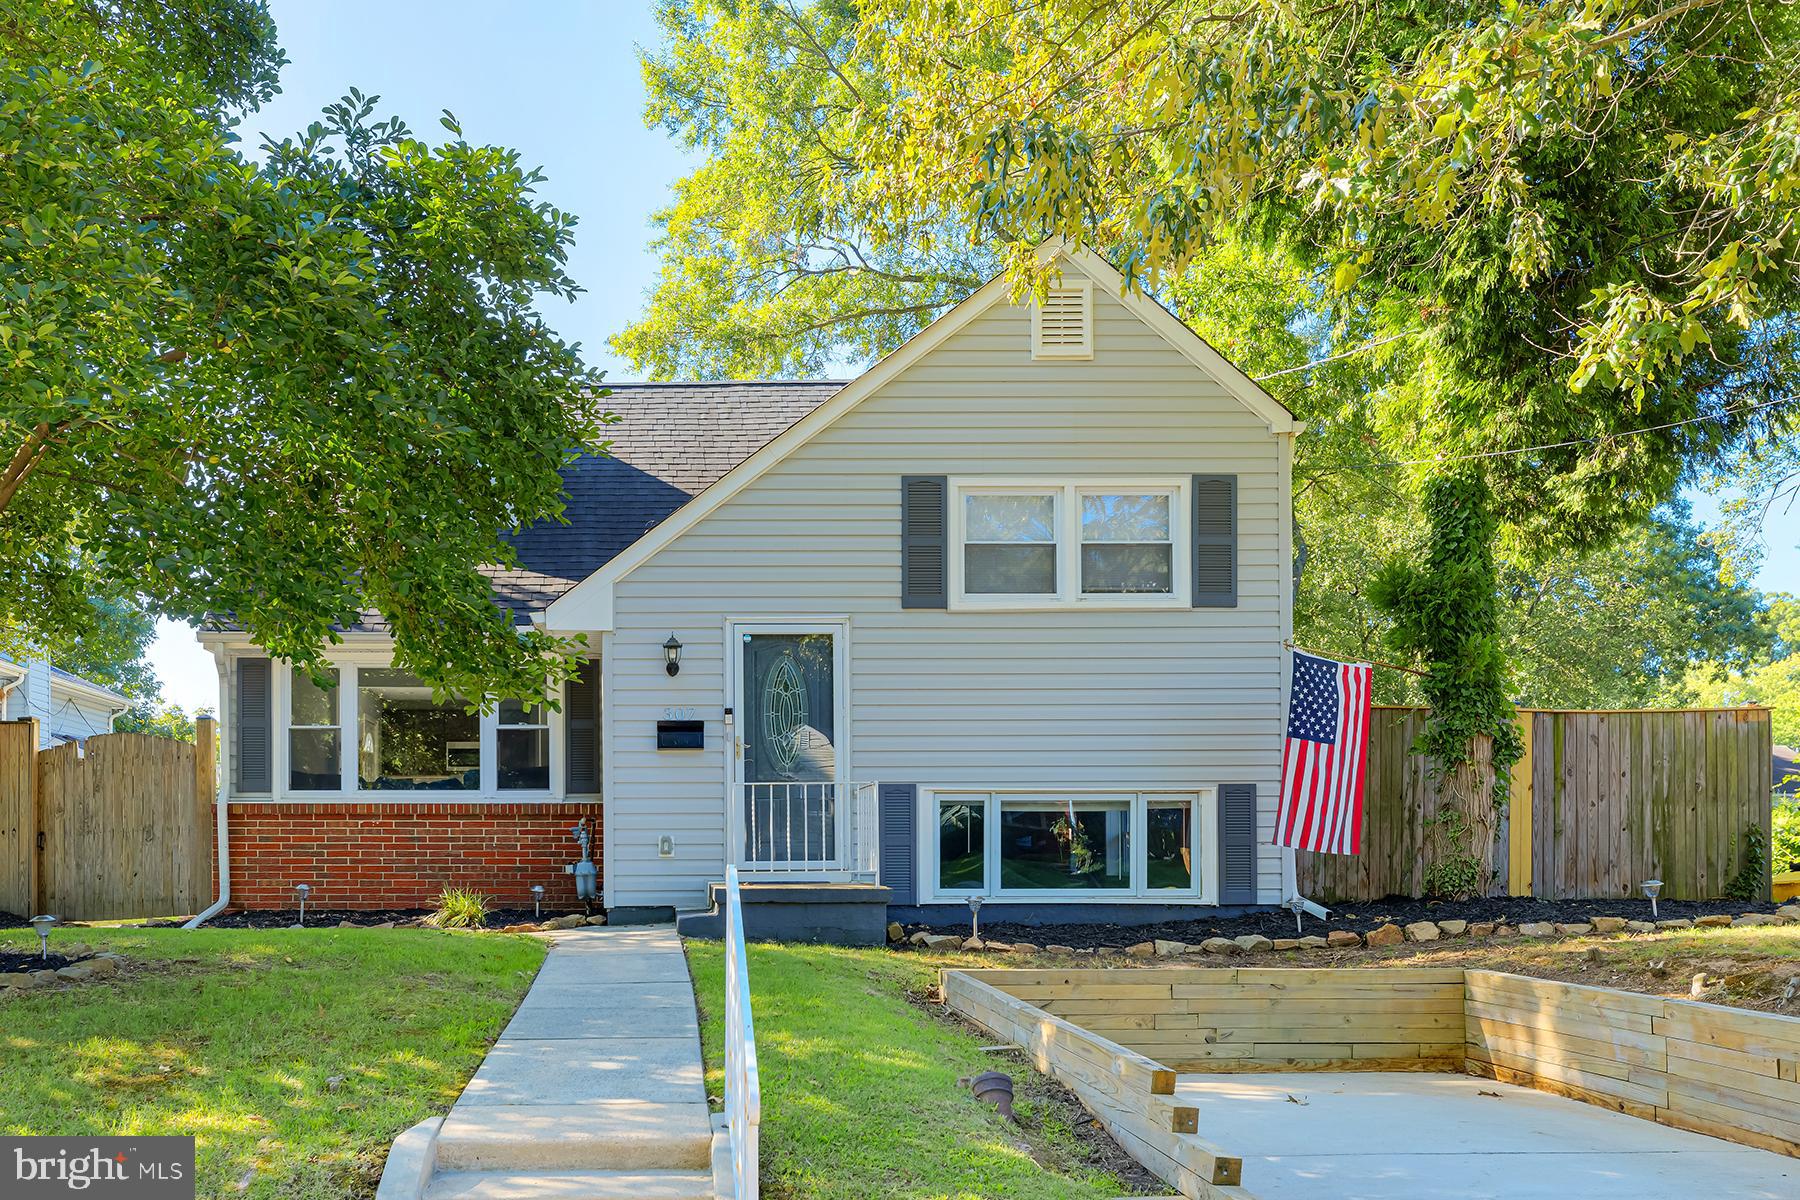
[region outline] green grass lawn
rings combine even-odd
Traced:
[[[756,944],[749,958],[763,1091],[762,1145],[764,1193],[774,1200],[984,1200],[995,1197],[1106,1199],[1135,1190],[1086,1159],[1084,1144],[1071,1127],[1079,1112],[1057,1100],[1043,1080],[1017,1057],[980,1052],[982,1039],[909,1003],[906,994],[936,984],[931,961],[885,950]],[[709,1093],[723,1094],[723,943],[690,941],[686,946],[700,1001]],[[1021,1126],[1009,1126],[956,1081],[996,1067],[1014,1075]]]
[[[68,930],[53,934],[53,946],[78,941],[118,951],[137,963],[112,979],[0,1000],[0,1134],[194,1134],[198,1140],[198,1195],[270,1200],[335,1200],[372,1194],[391,1138],[418,1120],[447,1110],[510,1016],[543,958],[544,948],[527,938],[404,930]],[[0,944],[13,950],[36,945],[35,935],[25,930],[0,932]]]

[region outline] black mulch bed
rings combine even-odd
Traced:
[[[381,910],[327,910],[308,907],[304,924],[309,928],[336,927],[347,921],[354,927],[373,927],[391,922],[397,925],[416,924],[435,910],[418,908]],[[280,929],[292,927],[298,920],[298,909],[233,911],[216,916],[207,922],[206,928]],[[484,924],[487,929],[498,929],[511,925],[532,923],[567,914],[561,911],[544,910],[540,918],[530,909],[494,909],[487,913]],[[150,928],[178,927],[182,921],[147,922]]]
[[[18,953],[0,950],[0,974],[19,973],[28,973],[40,970],[55,970],[86,958],[92,958],[91,954],[83,955],[78,958],[71,958],[52,952],[46,957],[41,957],[36,953]]]
[[[1331,930],[1368,931],[1388,923],[1401,925],[1424,920],[1464,919],[1473,922],[1502,922],[1515,925],[1529,922],[1580,923],[1600,914],[1651,920],[1649,904],[1642,900],[1557,901],[1523,898],[1497,898],[1458,902],[1431,902],[1401,898],[1372,902],[1352,902],[1333,908],[1327,921],[1304,917],[1302,934],[1322,935]],[[1033,924],[981,921],[980,932],[983,939],[1085,948],[1119,948],[1156,938],[1195,944],[1209,937],[1259,934],[1271,938],[1296,936],[1294,916],[1287,910],[1140,925],[1096,924]],[[1774,912],[1774,903],[1658,900],[1658,915],[1660,919],[1689,918],[1718,913]],[[951,923],[906,926],[907,934],[921,930],[968,936],[970,923],[966,920]]]

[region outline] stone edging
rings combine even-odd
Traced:
[[[82,958],[78,956],[90,954],[86,944],[54,948],[63,957],[80,959],[61,968],[0,974],[0,997],[59,985],[84,983],[94,979],[114,977],[127,961],[123,955],[108,951]]]
[[[1439,922],[1421,921],[1403,926],[1388,923],[1365,934],[1335,929],[1328,934],[1272,939],[1260,934],[1245,934],[1235,938],[1215,937],[1196,944],[1158,939],[1120,947],[1085,949],[1053,944],[1042,946],[1027,942],[1009,943],[919,931],[903,939],[897,936],[898,924],[888,927],[890,945],[907,945],[931,949],[1003,953],[1048,952],[1074,954],[1122,953],[1137,958],[1164,958],[1195,954],[1231,955],[1325,949],[1380,948],[1409,942],[1426,943],[1457,937],[1484,938],[1507,937],[1546,938],[1583,936],[1593,934],[1647,934],[1702,928],[1766,926],[1800,924],[1800,904],[1783,906],[1774,913],[1747,913],[1735,918],[1725,914],[1650,922],[1614,916],[1597,916],[1584,923],[1529,922],[1516,925],[1448,919]]]

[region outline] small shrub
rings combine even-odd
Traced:
[[[1773,871],[1777,873],[1800,869],[1800,801],[1778,800],[1772,808],[1772,822],[1771,862]]]
[[[484,925],[489,905],[489,897],[467,889],[446,887],[440,894],[437,910],[426,919],[427,924],[440,928],[478,928]]]

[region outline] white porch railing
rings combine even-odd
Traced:
[[[744,782],[737,785],[738,862],[744,874],[873,880],[878,872],[879,842],[877,787],[873,783],[803,782]]]
[[[724,1100],[730,1147],[733,1185],[732,1200],[758,1200],[760,1115],[760,1084],[737,867],[726,866],[725,1059]]]

